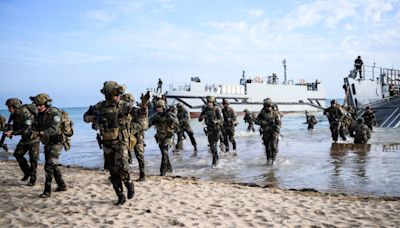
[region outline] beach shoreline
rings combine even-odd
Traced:
[[[323,226],[399,226],[400,197],[381,197],[348,195],[337,193],[323,193],[310,189],[288,190],[248,184],[213,182],[190,177],[170,176],[165,177],[153,176],[147,176],[145,182],[135,182],[135,197],[121,206],[114,206],[117,198],[108,179],[109,175],[107,171],[96,169],[77,167],[61,166],[61,171],[68,186],[68,192],[53,192],[50,198],[42,199],[37,196],[43,191],[44,177],[43,163],[38,166],[38,179],[35,186],[30,187],[20,180],[22,174],[16,161],[0,161],[0,227],[15,227],[38,226],[42,227],[101,226],[126,227],[130,226],[149,227],[165,227],[178,226],[201,227],[240,227],[312,225]],[[137,173],[131,172],[133,181],[138,178]],[[53,180],[53,190],[57,187]]]

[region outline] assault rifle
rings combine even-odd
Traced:
[[[5,152],[8,152],[8,145],[6,144],[4,144],[5,138],[6,140],[6,136],[5,132],[9,131],[11,129],[12,115],[11,113],[10,115],[5,128],[3,132],[2,136],[0,140],[0,148],[3,148]],[[11,136],[10,137],[11,139]]]

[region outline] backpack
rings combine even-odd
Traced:
[[[71,145],[71,139],[70,139],[73,135],[74,131],[73,130],[73,122],[66,111],[61,109],[57,109],[60,111],[62,120],[60,125],[61,133],[61,141],[63,145],[65,150],[67,151],[70,149]]]

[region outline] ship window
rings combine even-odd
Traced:
[[[353,95],[356,95],[356,91],[354,83],[350,86],[352,87]]]

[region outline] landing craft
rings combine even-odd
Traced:
[[[169,88],[163,95],[166,99],[168,105],[173,105],[181,102],[190,113],[191,117],[195,118],[199,116],[206,101],[206,96],[212,96],[216,97],[218,103],[221,104],[223,99],[227,99],[230,103],[230,106],[239,114],[243,114],[242,110],[247,109],[253,112],[259,112],[263,106],[263,100],[268,97],[278,106],[281,113],[296,112],[304,112],[304,110],[315,111],[319,111],[325,108],[325,93],[320,81],[308,82],[301,80],[297,83],[292,80],[286,80],[286,59],[283,62],[284,70],[284,80],[280,81],[279,77],[274,73],[269,76],[262,76],[246,77],[244,70],[242,76],[238,84],[223,84],[217,85],[213,83],[205,83],[198,77],[192,77],[189,83],[179,85],[175,84],[169,86]]]
[[[400,126],[400,97],[399,93],[400,83],[400,70],[379,67],[375,66],[363,66],[362,73],[362,77],[357,77],[357,74],[355,70],[351,70],[349,75],[344,78],[345,102],[357,111],[357,117],[362,116],[367,106],[369,106],[375,113],[377,123],[379,127],[383,127],[396,128]]]

